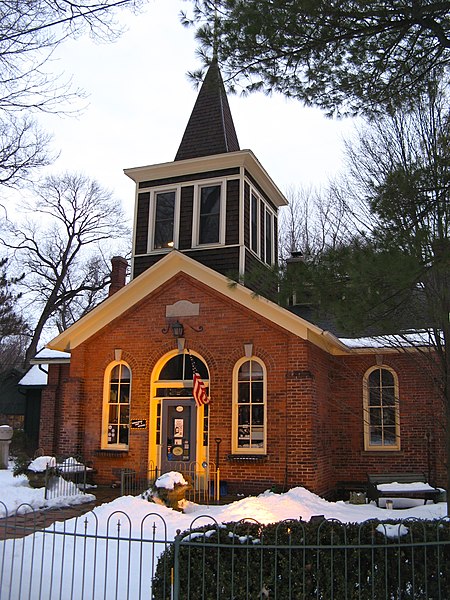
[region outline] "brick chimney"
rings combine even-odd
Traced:
[[[126,275],[128,263],[126,259],[120,256],[114,256],[111,260],[112,265],[111,276],[111,280],[109,288],[109,297],[115,293],[125,286]]]

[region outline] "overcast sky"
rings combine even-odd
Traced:
[[[115,44],[98,44],[86,38],[67,42],[58,51],[54,69],[73,76],[74,85],[84,88],[89,95],[87,108],[79,118],[46,117],[42,124],[54,134],[54,147],[62,153],[50,171],[81,170],[113,190],[131,217],[134,201],[134,185],[123,173],[123,169],[173,160],[195,101],[197,92],[185,74],[199,66],[193,29],[186,29],[180,24],[178,15],[181,9],[189,8],[189,3],[182,0],[150,0],[145,12],[135,17],[123,12],[128,30]],[[231,96],[229,100],[241,148],[252,150],[283,193],[291,186],[305,186],[322,184],[339,169],[342,153],[342,138],[351,128],[350,122],[329,120],[317,110],[304,108],[300,103],[286,100],[280,96],[266,96],[259,94],[245,97]]]

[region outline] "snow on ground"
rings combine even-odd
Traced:
[[[91,494],[79,494],[48,499],[44,499],[44,488],[35,489],[31,488],[25,475],[13,476],[12,467],[7,470],[0,470],[0,517],[5,516],[4,504],[9,515],[15,512],[21,506],[20,513],[32,511],[51,508],[62,508],[66,507],[94,501],[96,497]]]
[[[383,498],[378,509],[375,504],[352,505],[345,502],[329,502],[298,486],[283,494],[276,494],[268,491],[255,497],[251,496],[224,506],[205,506],[188,502],[183,513],[149,502],[138,497],[125,496],[96,508],[94,513],[101,520],[118,511],[124,512],[139,525],[144,516],[150,512],[160,514],[168,524],[173,533],[178,529],[187,529],[193,520],[203,515],[218,522],[228,522],[248,518],[255,519],[262,523],[270,523],[288,519],[301,519],[308,521],[313,515],[322,515],[328,519],[334,518],[344,522],[360,522],[370,519],[403,519],[407,518],[432,519],[443,518],[446,514],[446,503],[426,504],[421,500],[394,499],[394,510],[385,510]],[[9,514],[22,504],[26,504],[35,510],[64,507],[94,500],[92,494],[81,494],[45,500],[43,488],[32,489],[24,475],[13,477],[11,470],[0,470],[0,501],[5,504]]]
[[[222,506],[207,506],[187,503],[184,514],[137,497],[125,496],[99,506],[81,517],[52,525],[48,530],[20,539],[0,542],[0,571],[8,574],[0,587],[0,600],[22,600],[24,588],[30,591],[29,598],[71,598],[75,600],[129,597],[138,600],[150,597],[151,573],[155,566],[155,561],[165,547],[165,541],[173,540],[178,530],[183,531],[205,525],[212,525],[246,519],[267,523],[300,518],[307,521],[314,515],[337,519],[343,522],[360,522],[375,518],[380,520],[413,518],[426,519],[440,519],[446,515],[446,503],[424,505],[422,501],[393,499],[397,510],[387,510],[373,505],[353,505],[343,502],[329,502],[298,486],[283,494],[276,494],[268,491],[256,497],[250,497]],[[14,478],[10,470],[1,470],[0,475],[0,500],[6,504],[10,512],[25,502],[38,509],[77,503],[92,499],[89,494],[44,501],[43,490],[30,489],[25,476]],[[382,525],[381,534],[401,536],[399,526],[393,526],[392,534]],[[81,572],[84,585],[78,585]],[[73,586],[75,573],[78,584]]]

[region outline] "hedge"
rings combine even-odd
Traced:
[[[171,600],[170,578],[176,552],[179,558],[180,599],[272,599],[359,600],[363,599],[384,600],[388,599],[418,600],[422,598],[445,599],[450,589],[450,524],[449,520],[427,521],[411,519],[400,521],[368,521],[361,524],[343,524],[335,520],[315,522],[289,521],[267,525],[247,521],[222,525],[210,525],[183,532],[160,557],[153,581],[153,597],[157,600]]]

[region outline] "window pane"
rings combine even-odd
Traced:
[[[371,425],[381,425],[381,409],[370,409],[370,421]]]
[[[246,403],[250,402],[250,389],[248,383],[239,383],[238,386],[238,402],[241,403]]]
[[[389,386],[393,387],[394,385],[394,379],[393,374],[389,371],[385,369],[380,369],[381,373],[381,385],[384,387]]]
[[[111,373],[110,380],[112,382],[118,382],[120,379],[120,369],[121,365],[117,365],[112,369]]]
[[[265,254],[265,206],[263,202],[261,200],[260,205],[260,254],[261,260],[264,260]]]
[[[262,426],[258,426],[256,427],[252,427],[251,434],[251,447],[256,448],[261,448],[263,447],[264,439],[264,433],[263,428]]]
[[[109,402],[112,403],[117,403],[118,401],[118,384],[111,384],[110,389],[110,397]]]
[[[108,430],[108,444],[117,444],[117,432],[118,434],[117,427],[116,427],[112,425],[109,425]]]
[[[378,388],[371,388],[369,392],[369,402],[370,406],[380,406],[381,404],[380,389]]]
[[[263,425],[264,423],[264,406],[262,405],[256,405],[252,406],[252,425]]]
[[[129,385],[125,384],[122,384],[120,388],[120,403],[124,404],[122,403],[128,404],[129,402]]]
[[[251,196],[251,249],[257,254],[258,242],[258,199],[253,193]]]
[[[119,438],[118,442],[121,444],[128,444],[128,433],[129,429],[127,424],[127,426],[123,425],[119,426]]]
[[[208,370],[205,364],[197,357],[193,356],[192,358],[194,362],[196,368],[202,380],[208,380],[209,378]],[[193,378],[192,364],[190,356],[186,353],[184,356],[184,371],[183,380],[192,380]]]
[[[183,380],[183,355],[177,355],[168,361],[164,366],[161,372],[159,379],[162,380]]]
[[[248,381],[250,380],[250,376],[251,370],[250,372],[251,366],[251,362],[249,361],[245,361],[241,366],[238,373],[238,377],[239,381]]]
[[[161,371],[159,378],[160,381],[174,380],[179,381],[190,381],[193,377],[191,360],[188,354],[177,355],[171,359],[166,363]],[[198,357],[193,357],[198,372],[203,380],[208,380],[209,376],[207,366]],[[159,397],[165,395],[164,393],[158,393]]]
[[[383,394],[382,398],[383,406],[394,406],[395,404],[395,398],[394,389],[384,389],[383,387]]]
[[[395,429],[391,428],[385,428],[384,433],[384,444],[387,445],[396,445],[396,438]]]
[[[250,445],[250,427],[248,426],[239,426],[238,429],[238,447],[240,448],[249,447]]]
[[[126,406],[122,406],[120,412],[120,423],[123,424],[127,424],[128,426],[129,420],[129,405],[124,405]]]
[[[110,424],[114,424],[118,423],[118,405],[110,405],[109,410],[109,422]]]
[[[265,229],[265,262],[268,264],[272,264],[272,215],[266,210]]]
[[[395,409],[391,408],[393,409],[384,409],[383,412],[383,423],[384,425],[388,425],[395,426]]]
[[[131,377],[131,374],[129,368],[125,365],[122,364],[120,365],[121,369],[120,379],[123,381],[130,381]]]
[[[254,382],[256,383],[252,383],[252,403],[262,403],[264,402],[263,393],[263,382]]]
[[[218,243],[219,241],[220,209],[220,198],[221,186],[216,185],[201,188],[200,197],[200,219],[199,244]]]
[[[155,231],[154,248],[162,248],[173,247],[174,237],[174,224],[175,202],[175,191],[156,194],[155,226]]]
[[[262,380],[263,378],[263,370],[262,366],[258,363],[254,361],[251,361],[251,375],[253,380],[257,379]]]
[[[382,437],[380,429],[375,427],[370,427],[370,444],[373,445],[382,445]]]
[[[249,425],[250,423],[250,407],[248,406],[244,406],[240,405],[238,411],[238,424],[241,425]]]
[[[368,380],[369,384],[370,387],[379,386],[380,386],[380,369],[376,369],[370,373]]]

